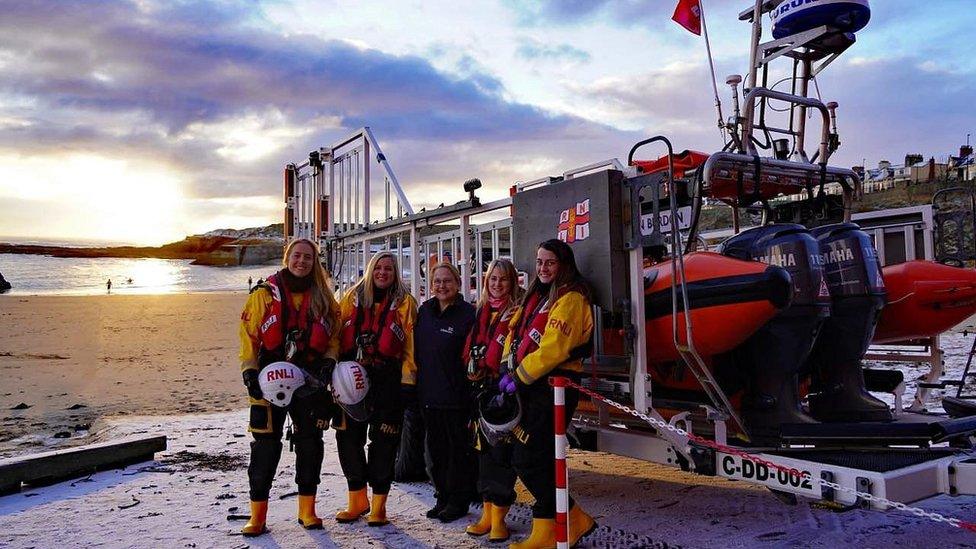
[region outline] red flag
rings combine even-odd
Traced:
[[[697,35],[701,35],[701,10],[699,0],[679,0],[672,17],[673,20],[690,32]]]

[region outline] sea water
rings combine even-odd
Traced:
[[[58,258],[41,255],[17,254],[0,254],[0,273],[13,287],[6,295],[87,295],[107,293],[106,282],[112,280],[111,294],[157,294],[214,291],[247,291],[249,277],[254,282],[271,274],[280,268],[279,264],[238,267],[218,267],[191,265],[189,259],[115,258]]]

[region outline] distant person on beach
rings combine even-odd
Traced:
[[[416,400],[416,366],[414,362],[413,333],[417,312],[416,301],[408,292],[402,281],[396,255],[383,250],[372,257],[362,278],[344,294],[340,307],[342,328],[340,354],[341,360],[355,360],[366,368],[369,384],[367,400],[373,407],[366,421],[357,421],[344,412],[334,422],[340,464],[348,485],[348,507],[335,515],[339,523],[352,523],[368,512],[367,523],[370,527],[387,525],[386,503],[393,478],[403,416],[404,401]],[[372,488],[372,499],[368,498],[367,487]]]
[[[518,283],[518,273],[512,262],[506,259],[495,259],[488,265],[482,286],[484,290],[477,303],[476,322],[467,337],[464,353],[468,379],[473,383],[477,402],[495,397],[498,393],[498,381],[502,374],[502,360],[504,341],[509,331],[511,320],[524,292]],[[466,528],[467,533],[474,536],[489,534],[489,542],[500,542],[509,539],[509,531],[505,521],[508,510],[515,500],[516,473],[512,465],[512,443],[510,434],[485,433],[475,417],[474,443],[478,456],[478,472],[477,489],[483,501],[483,509],[480,519]]]
[[[253,283],[252,278],[253,277],[249,277],[248,280],[248,290],[249,292],[252,288]]]
[[[112,283],[111,279],[108,279],[106,283],[107,293],[111,293]]]
[[[475,322],[475,308],[460,296],[461,275],[452,263],[441,263],[431,270],[431,296],[419,309],[414,335],[415,360],[417,365],[417,395],[426,428],[426,446],[430,461],[430,473],[435,487],[436,503],[425,515],[429,518],[435,518],[443,522],[452,522],[468,514],[470,503],[476,494],[476,459],[470,443],[471,436],[469,425],[472,418],[472,393],[463,358],[463,346],[468,333]]]
[[[333,409],[332,396],[323,388],[330,384],[339,346],[339,308],[328,282],[328,276],[320,262],[317,246],[308,239],[295,239],[285,249],[284,268],[259,283],[250,294],[241,316],[240,331],[240,356],[243,380],[249,396],[250,408],[249,430],[253,437],[248,471],[251,515],[242,532],[246,537],[264,534],[269,496],[282,450],[282,437],[286,414],[291,417],[294,430],[289,436],[296,455],[296,483],[298,487],[298,521],[307,529],[322,528],[322,520],[316,515],[315,504],[324,452],[323,429],[327,428]],[[276,361],[288,361],[302,368],[312,379],[297,390],[287,408],[273,406],[263,398],[259,377],[262,368]]]

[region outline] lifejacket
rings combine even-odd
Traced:
[[[515,328],[513,344],[516,363],[520,364],[525,357],[538,349],[547,326],[551,303],[549,303],[549,291],[542,294],[536,292],[528,298],[518,322]],[[592,339],[588,342],[583,344],[571,351],[570,358],[581,358],[587,356],[592,348]],[[557,289],[556,300],[576,288],[568,284]]]
[[[485,304],[477,313],[477,321],[466,342],[463,353],[464,364],[469,364],[473,356],[475,361],[475,368],[486,370],[494,377],[498,376],[506,338],[509,331],[510,322],[516,307],[510,307],[505,311],[494,315],[489,305]]]
[[[277,273],[268,277],[261,286],[268,289],[272,297],[272,304],[262,320],[259,333],[263,359],[259,362],[266,363],[285,359],[286,334],[297,330],[296,347],[298,357],[311,352],[322,356],[327,350],[334,328],[328,317],[311,318],[310,306],[312,300],[308,291],[303,295],[300,307],[296,310],[293,304],[291,293]]]
[[[361,293],[357,292],[354,303],[355,307],[355,314],[343,324],[340,336],[340,351],[342,355],[349,356],[354,355],[357,360],[366,362],[400,360],[405,345],[406,334],[402,326],[397,309],[401,303],[391,300],[388,294],[380,304],[367,309],[361,305]]]

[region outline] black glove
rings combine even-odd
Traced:
[[[321,370],[318,378],[323,385],[330,385],[334,369],[337,363],[335,359],[327,357],[322,360]]]
[[[306,384],[301,388],[304,389],[303,394],[307,395],[322,390],[326,390],[331,386],[332,375],[336,362],[333,358],[322,358],[317,365],[318,367],[307,371]]]
[[[400,393],[401,401],[401,405],[405,408],[414,408],[418,403],[417,389],[415,385],[405,384],[401,384],[401,389]]]
[[[260,386],[259,379],[259,371],[256,369],[251,368],[243,370],[242,374],[243,382],[250,397],[256,400],[261,400],[263,397],[263,393]]]

